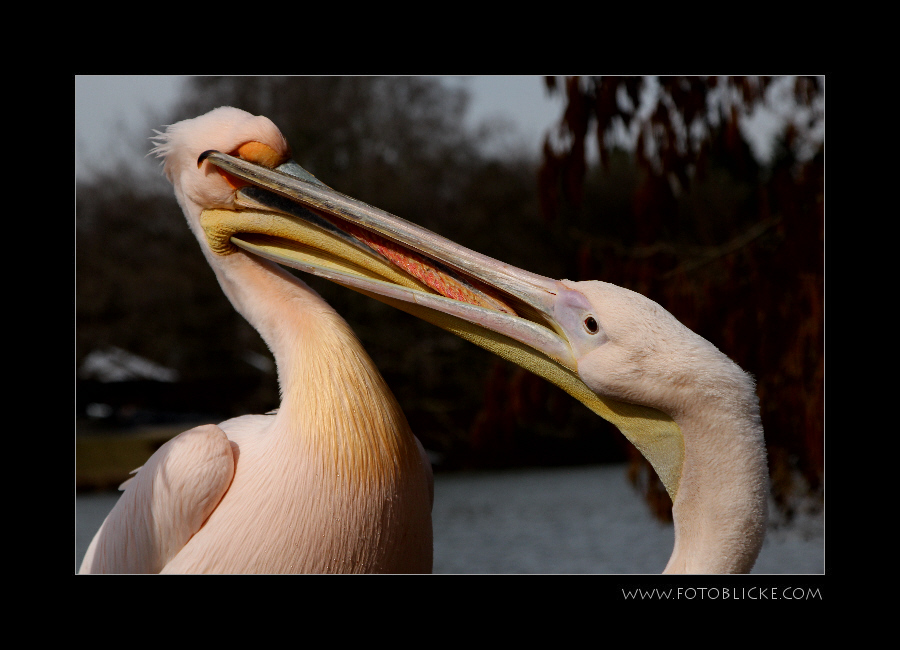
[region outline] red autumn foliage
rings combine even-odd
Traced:
[[[788,122],[772,160],[762,165],[754,157],[740,127],[742,117],[767,104],[776,78],[738,78],[664,77],[653,81],[638,76],[547,79],[549,90],[564,93],[566,105],[557,133],[547,138],[538,178],[543,217],[556,228],[571,233],[570,246],[578,279],[602,279],[646,294],[725,352],[756,378],[769,454],[774,500],[789,515],[798,494],[820,496],[824,472],[824,145]],[[587,139],[595,133],[600,170],[609,172],[618,134],[629,130],[635,143],[631,161],[643,174],[631,193],[629,224],[614,223],[604,209],[585,200],[588,187],[604,174],[593,174],[586,162]],[[666,519],[672,504],[647,463],[637,452],[632,453],[632,479],[641,486],[655,512]],[[796,78],[791,89],[795,105],[814,114],[823,104],[824,84],[816,78]],[[655,86],[655,99],[641,112],[642,98]],[[734,209],[716,209],[715,200],[730,202]],[[731,198],[716,196],[730,190]]]

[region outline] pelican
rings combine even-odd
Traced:
[[[278,266],[288,266],[327,279],[402,310],[453,333],[556,384],[618,428],[650,462],[672,498],[675,542],[665,573],[749,573],[761,548],[767,520],[768,469],[754,381],[733,362],[652,300],[629,290],[599,281],[552,280],[494,260],[329,188],[290,159],[288,145],[272,122],[226,106],[205,115],[170,126],[156,146],[189,223],[229,299],[263,337],[275,356],[283,401],[276,415],[246,416],[185,432],[162,447],[131,480],[88,550],[81,571],[225,572],[354,571],[427,571],[431,569],[431,469],[388,389],[346,325],[311,289]]]
[[[197,166],[200,154],[211,147],[237,153],[258,164],[273,166],[290,158],[288,144],[271,120],[226,108],[170,126],[156,147],[188,222],[227,297],[263,338],[276,359],[281,398],[280,408],[273,414],[245,416],[183,432],[161,447],[132,478],[87,550],[80,572],[153,573],[431,573],[433,553],[431,518],[432,490],[431,466],[390,390],[346,322],[308,286],[271,262],[243,252],[228,254],[210,245],[202,225],[204,212],[239,208],[233,184],[240,184],[208,163]],[[248,219],[264,217],[250,212]]]

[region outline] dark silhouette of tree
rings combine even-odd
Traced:
[[[159,126],[198,115],[223,104],[269,116],[286,135],[297,161],[333,188],[422,225],[475,250],[549,277],[607,280],[651,296],[757,376],[776,494],[785,504],[798,471],[813,488],[821,483],[822,461],[822,152],[811,148],[801,129],[785,132],[774,161],[758,164],[740,133],[737,119],[754,105],[762,105],[775,80],[667,78],[658,81],[662,106],[644,107],[647,80],[635,77],[553,81],[568,99],[560,130],[549,137],[541,166],[528,159],[488,159],[480,151],[476,135],[463,126],[467,97],[433,79],[410,77],[204,77],[191,79],[180,102]],[[182,381],[165,394],[132,396],[149,408],[203,410],[223,417],[267,410],[278,404],[276,377],[255,361],[271,357],[258,335],[227,303],[155,161],[144,157],[147,149],[135,154],[143,169],[120,164],[118,174],[99,174],[76,188],[76,360],[101,346],[115,345],[177,370]],[[445,453],[444,467],[543,465],[623,460],[630,451],[622,436],[561,390],[429,324],[319,279],[301,276],[348,320],[397,396],[413,428],[428,448]],[[634,475],[665,513],[667,496],[643,466],[635,465]],[[816,81],[800,80],[801,105],[814,106],[822,92]],[[587,164],[592,137],[602,164]]]
[[[573,279],[601,279],[639,291],[660,303],[688,326],[718,346],[757,378],[775,500],[790,515],[796,494],[821,491],[824,469],[824,145],[814,132],[823,120],[824,85],[820,79],[799,77],[790,81],[789,93],[802,113],[802,121],[787,123],[771,162],[758,163],[740,129],[741,119],[771,102],[775,87],[784,88],[786,79],[691,77],[572,77],[562,80],[547,78],[548,89],[565,94],[565,109],[557,131],[547,136],[539,179],[542,212],[570,264]],[[635,451],[633,473],[660,516],[671,516],[668,496],[643,459]],[[599,153],[599,170],[589,167],[586,152],[592,137]]]

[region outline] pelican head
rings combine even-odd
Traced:
[[[151,152],[164,159],[164,173],[175,189],[177,199],[187,216],[190,227],[201,240],[206,239],[199,221],[202,207],[237,211],[235,188],[242,183],[235,178],[219,172],[214,166],[197,164],[203,153],[212,147],[272,169],[291,158],[290,147],[278,128],[266,117],[253,115],[232,107],[221,107],[199,117],[173,124],[163,133],[157,132],[156,146]]]

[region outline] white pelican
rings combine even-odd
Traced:
[[[768,474],[758,403],[752,379],[711,344],[685,327],[662,307],[637,293],[602,282],[557,281],[520,270],[464,248],[406,221],[333,191],[289,160],[285,139],[268,120],[226,107],[170,127],[157,147],[189,223],[231,302],[260,332],[276,357],[283,400],[277,415],[247,416],[183,433],[157,452],[132,481],[90,547],[81,571],[249,572],[326,571],[427,571],[431,568],[430,470],[391,395],[344,322],[314,292],[269,261],[324,277],[432,322],[555,383],[615,425],[648,459],[672,496],[676,543],[665,572],[696,573],[749,572],[759,552],[765,532]]]
[[[177,573],[430,572],[432,567],[431,468],[393,395],[345,321],[308,286],[274,264],[245,253],[220,254],[211,250],[200,222],[203,209],[235,209],[235,191],[227,179],[208,163],[197,166],[200,154],[211,147],[241,154],[250,160],[272,166],[289,158],[288,144],[270,120],[228,108],[173,125],[160,139],[158,151],[165,159],[165,173],[174,186],[177,199],[223,289],[235,308],[257,329],[276,358],[282,403],[274,415],[250,415],[184,432],[160,448],[132,479],[89,547],[80,572]]]

